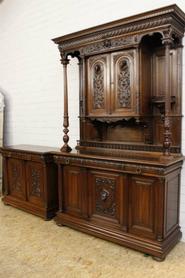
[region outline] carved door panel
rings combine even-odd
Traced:
[[[138,83],[137,68],[138,64],[137,59],[137,54],[136,50],[130,50],[128,51],[117,52],[111,54],[111,101],[110,99],[111,105],[111,114],[118,116],[126,115],[129,116],[133,116],[137,114],[138,106]]]
[[[87,93],[88,108],[87,115],[91,116],[104,116],[108,113],[109,109],[109,104],[110,82],[110,75],[109,77],[110,63],[109,64],[110,55],[101,55],[90,57],[87,61],[88,80]]]
[[[44,169],[42,164],[41,163],[33,162],[28,161],[27,163],[26,161],[26,171],[27,189],[27,197],[29,202],[41,206],[44,204]]]
[[[131,233],[150,238],[155,238],[156,236],[157,225],[158,225],[156,216],[158,215],[157,202],[159,206],[159,201],[156,200],[157,196],[157,186],[156,179],[152,178],[145,177],[139,176],[130,176],[129,191],[129,232]]]
[[[87,213],[87,207],[86,180],[86,171],[84,168],[68,166],[64,166],[63,177],[63,188],[62,192],[63,192],[62,200],[63,210],[64,212],[74,216],[81,217],[85,217]]]
[[[8,179],[9,191],[10,195],[17,198],[22,200],[26,200],[26,192],[25,179],[24,166],[24,162],[18,159],[11,158],[9,159],[8,160]]]
[[[93,220],[98,224],[102,225],[102,221],[106,222],[104,223],[113,227],[121,229],[126,230],[127,220],[127,183],[125,177],[115,173],[99,171],[89,171],[88,177],[89,193],[89,216],[93,222]]]

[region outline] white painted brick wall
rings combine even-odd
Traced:
[[[100,24],[170,4],[174,2],[163,0],[147,1],[143,0],[131,2],[130,0],[62,0],[54,0],[50,1],[42,0],[2,0],[0,6],[0,89],[5,95],[6,99],[5,144],[35,144],[55,146],[61,146],[62,142],[62,110],[63,112],[62,95],[63,90],[62,83],[62,67],[59,61],[60,57],[57,48],[51,40],[52,38]],[[78,72],[76,63],[74,60],[68,68],[69,74],[70,134],[70,145],[74,147],[79,135],[78,132]],[[185,239],[185,165],[182,172],[181,207],[181,224]],[[183,134],[182,143],[183,153],[185,153],[185,122],[183,119]],[[176,0],[176,3],[185,11],[185,0]],[[183,99],[185,100],[185,80],[183,80],[183,89],[184,95]],[[185,101],[183,101],[183,114],[185,114]],[[184,59],[183,65],[185,65],[185,52]]]

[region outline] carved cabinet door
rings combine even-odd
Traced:
[[[87,115],[92,116],[90,115],[97,116],[105,116],[108,112],[109,108],[109,104],[110,82],[110,73],[109,75],[110,67],[110,55],[106,54],[102,55],[99,55],[91,57],[87,60],[88,83],[87,86]]]
[[[86,169],[84,168],[79,167],[75,166],[65,166],[63,170],[62,201],[62,211],[73,216],[80,217],[86,217],[87,209],[87,191],[86,184],[87,180],[86,175]]]
[[[150,238],[156,238],[158,232],[161,228],[161,222],[163,217],[162,214],[162,205],[163,207],[162,199],[157,197],[162,196],[162,192],[159,192],[162,187],[160,185],[156,178],[139,176],[131,176],[129,179],[129,232],[131,233]]]
[[[26,172],[27,190],[27,197],[29,202],[39,206],[41,206],[43,205],[45,200],[44,199],[44,169],[42,164],[37,162],[26,161]]]
[[[24,167],[24,163],[23,161],[18,159],[17,159],[12,158],[8,159],[8,190],[9,195],[10,195],[18,199],[25,200],[26,200],[26,191],[25,178]]]
[[[92,219],[90,220],[102,225],[103,221],[105,227],[107,225],[113,228],[117,228],[119,229],[126,230],[127,222],[127,182],[124,176],[120,175],[120,174],[103,171],[90,170],[88,174],[89,198],[89,217]]]
[[[118,116],[126,115],[127,116],[133,116],[137,114],[138,106],[138,79],[137,72],[138,63],[137,58],[138,56],[136,50],[124,50],[126,51],[112,53],[111,56],[111,101],[110,99],[111,107],[111,114]]]

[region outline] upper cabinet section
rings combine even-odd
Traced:
[[[137,108],[138,90],[137,86],[138,82],[138,75],[136,71],[137,58],[136,54],[136,50],[132,50],[126,51],[114,52],[110,54],[93,56],[87,59],[87,72],[88,78],[87,91],[86,89],[87,94],[86,98],[88,103],[87,116],[105,116],[109,115],[114,116],[137,116]]]
[[[64,134],[62,151],[71,151],[68,145],[69,137],[67,74],[67,65],[74,56],[78,59],[79,68],[80,132],[80,139],[78,143],[78,148],[92,151],[93,147],[105,149],[118,149],[156,151],[162,151],[164,155],[169,156],[171,152],[180,152],[181,140],[181,130],[182,114],[181,110],[182,96],[182,41],[185,29],[185,13],[176,5],[171,5],[162,8],[126,18],[60,37],[53,40],[59,47],[64,76]]]

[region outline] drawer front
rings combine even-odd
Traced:
[[[21,200],[26,200],[26,192],[25,177],[24,166],[24,162],[18,159],[10,158],[7,163],[8,172],[7,175],[8,181],[7,179],[8,185],[8,194]]]
[[[65,165],[78,166],[91,168],[98,169],[105,169],[113,171],[121,172],[127,174],[127,173],[139,175],[154,176],[161,176],[165,174],[167,170],[163,167],[157,166],[150,166],[137,163],[130,163],[123,161],[119,161],[104,160],[98,159],[82,158],[67,156],[59,156],[55,155],[54,158],[55,162],[59,164]],[[170,171],[170,167],[169,166],[168,171]],[[179,165],[176,166],[179,167]]]
[[[39,206],[43,206],[44,204],[44,169],[42,163],[32,162],[28,161],[30,162],[26,162],[26,171],[27,189],[27,197],[29,202]]]

